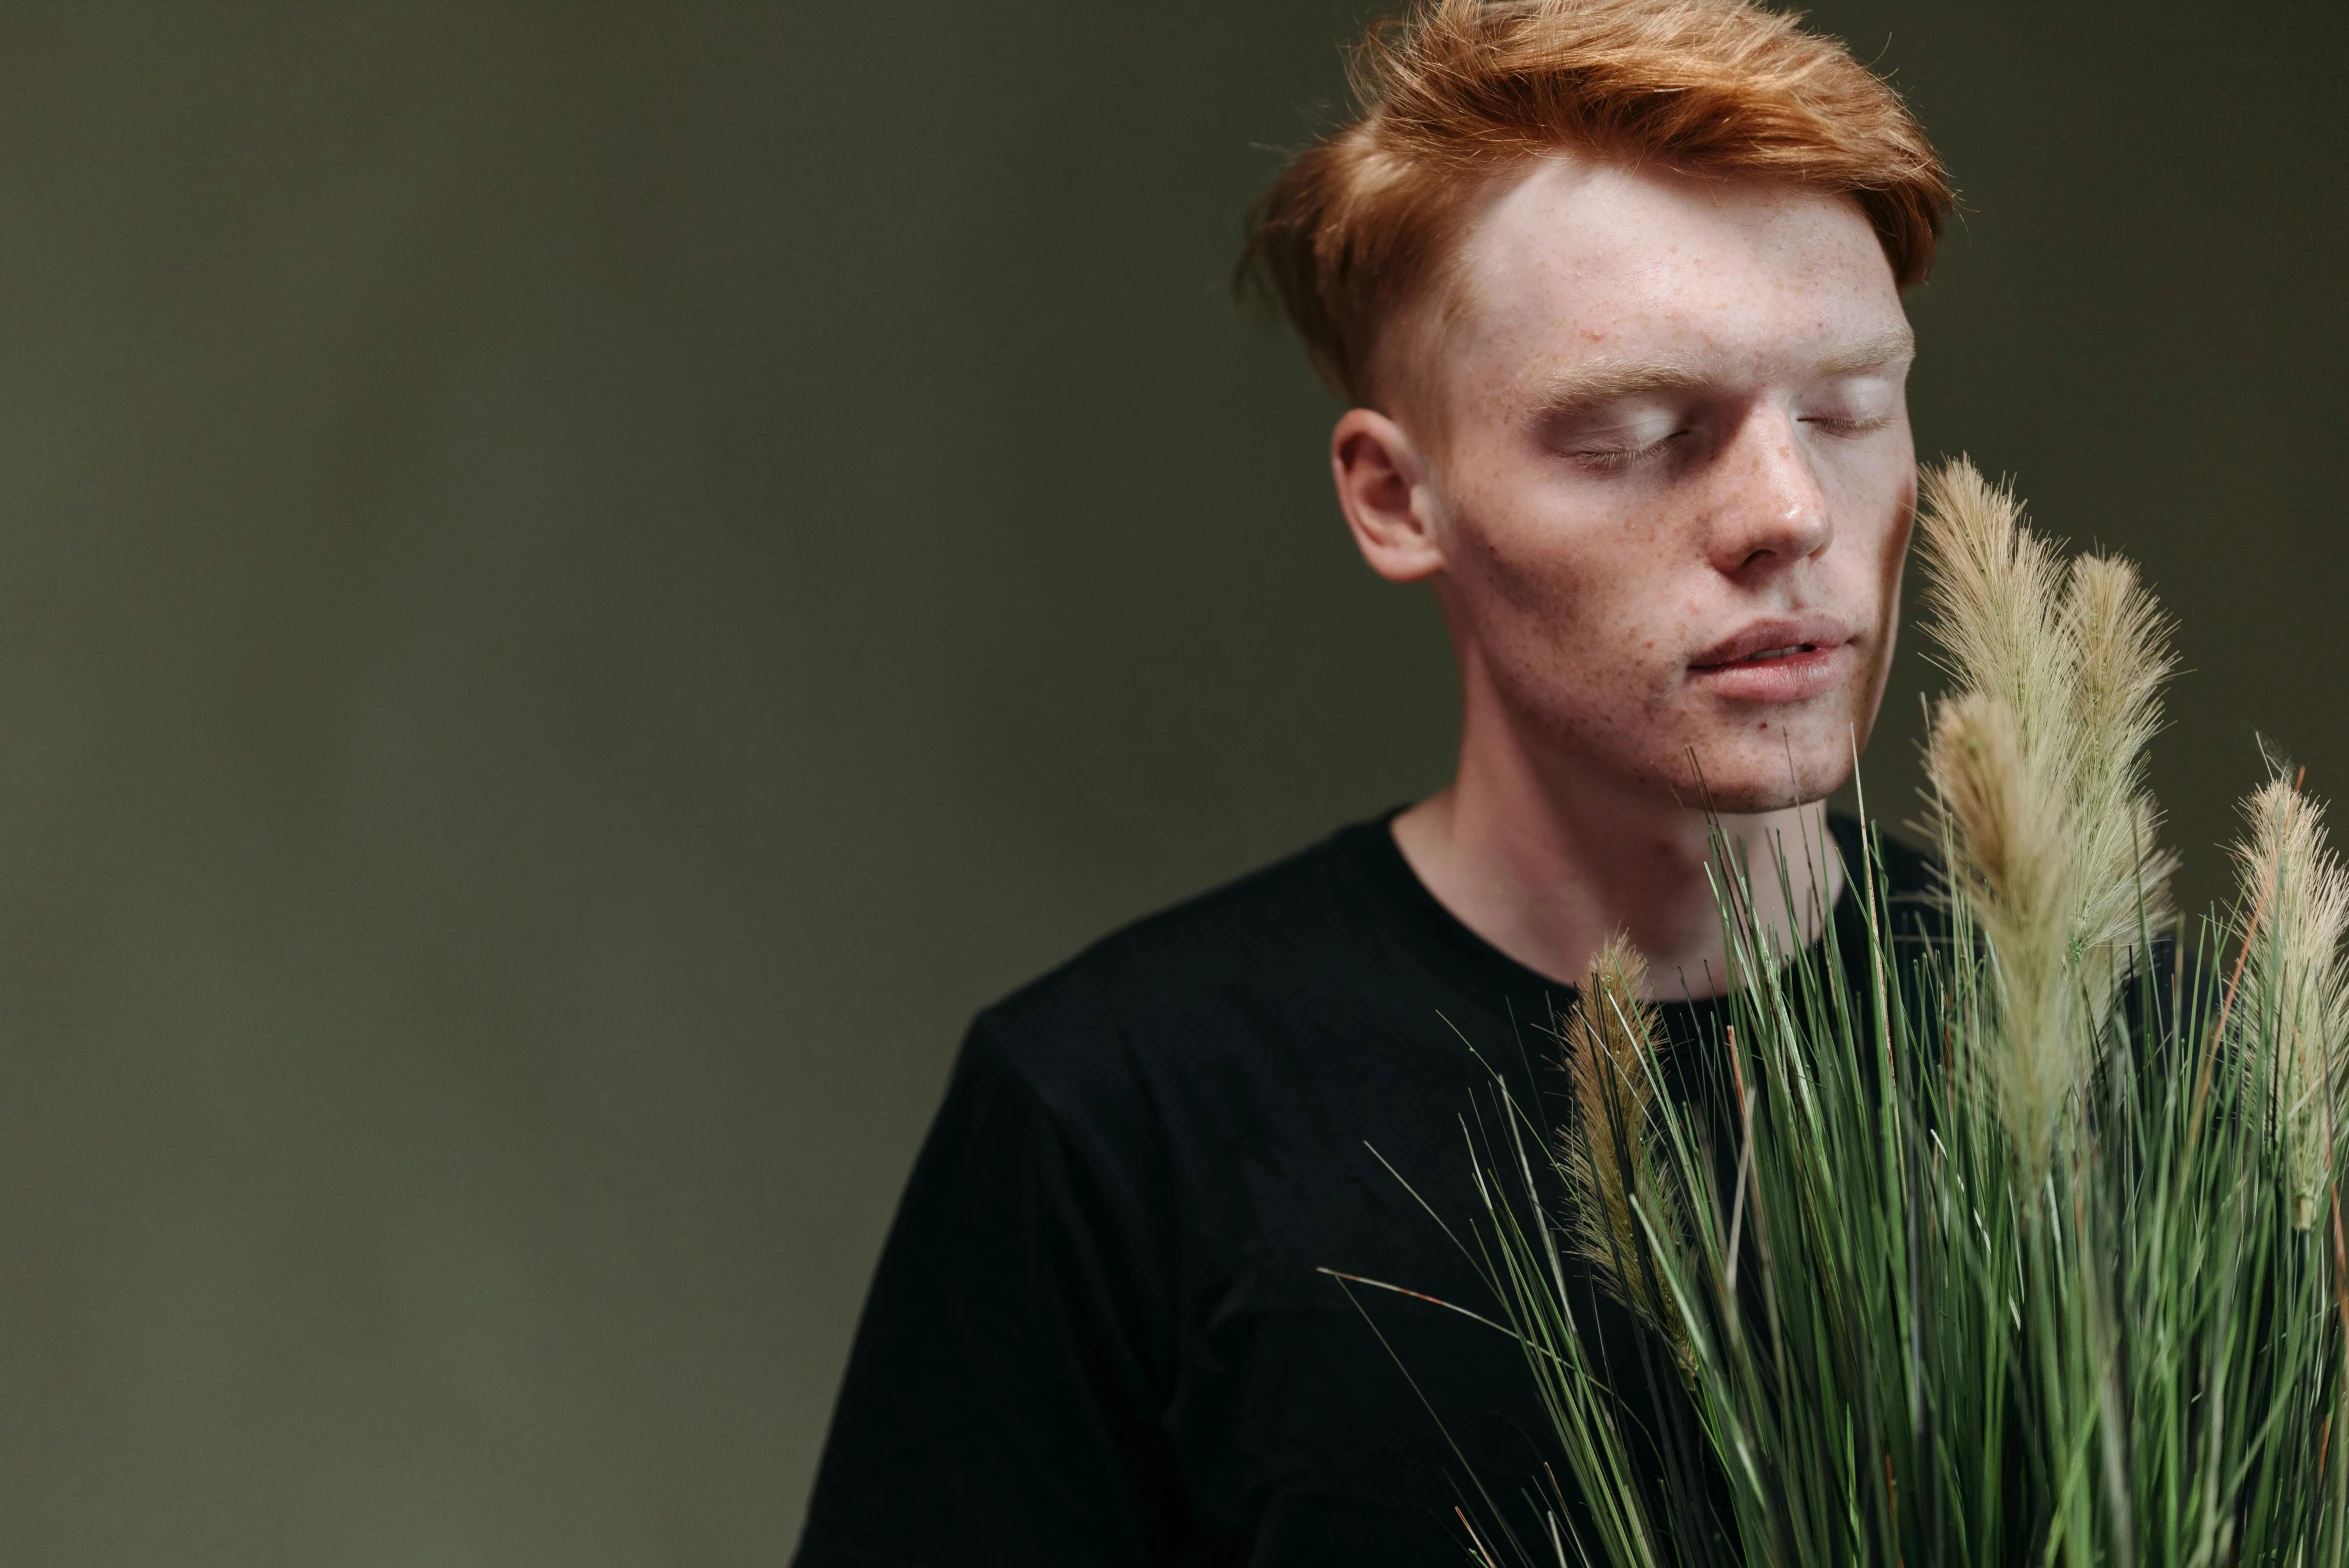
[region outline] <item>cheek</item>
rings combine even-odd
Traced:
[[[1890,438],[1839,473],[1827,474],[1829,499],[1842,528],[1853,530],[1850,541],[1860,547],[1855,553],[1868,557],[1879,569],[1882,581],[1897,581],[1912,532],[1916,499],[1915,456],[1904,419]]]
[[[1877,599],[1875,621],[1887,652],[1899,618],[1900,593],[1913,530],[1914,494],[1913,482],[1899,487],[1892,499],[1886,501],[1880,492],[1873,500],[1876,509],[1870,538],[1860,541],[1865,548],[1855,553],[1855,572],[1864,571],[1869,579],[1868,586]]]
[[[1835,545],[1828,555],[1828,570],[1840,594],[1881,598],[1888,612],[1896,599],[1912,533],[1915,504],[1915,469],[1905,431],[1900,439],[1868,454],[1852,454],[1840,463],[1821,463],[1819,472],[1835,527]]]
[[[1643,737],[1653,740],[1674,693],[1688,627],[1701,611],[1686,580],[1676,580],[1650,525],[1583,518],[1569,524],[1482,530],[1458,559],[1454,583],[1489,674],[1513,707],[1560,735],[1610,753]],[[1666,745],[1676,756],[1682,741],[1675,735]]]
[[[1482,607],[1480,619],[1494,631],[1536,636],[1579,658],[1600,658],[1656,645],[1658,613],[1668,602],[1670,589],[1649,529],[1611,518],[1544,516],[1537,508],[1494,506],[1485,515],[1495,520],[1464,532],[1456,574]]]

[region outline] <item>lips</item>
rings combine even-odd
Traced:
[[[1840,623],[1823,617],[1775,618],[1752,623],[1689,661],[1691,680],[1723,697],[1741,701],[1769,703],[1801,701],[1824,694],[1842,683],[1854,659],[1849,631]]]

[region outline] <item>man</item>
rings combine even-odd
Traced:
[[[853,1357],[799,1557],[801,1564],[1428,1563],[1458,1559],[1454,1504],[1485,1485],[1506,1509],[1552,1458],[1517,1347],[1464,1317],[1400,1297],[1355,1305],[1320,1267],[1368,1276],[1482,1307],[1474,1272],[1397,1176],[1455,1224],[1476,1212],[1460,1125],[1483,1071],[1460,1037],[1508,1060],[1618,928],[1645,953],[1675,1041],[1701,1049],[1724,963],[1708,865],[1708,810],[1756,865],[1783,847],[1794,894],[1781,923],[1794,946],[1851,912],[1822,807],[1872,726],[1893,645],[1915,485],[1904,385],[1913,350],[1898,291],[1923,276],[1950,196],[1930,146],[1895,96],[1836,45],[1742,0],[1431,0],[1362,44],[1359,118],[1295,160],[1266,199],[1250,254],[1349,407],[1331,437],[1338,502],[1367,563],[1391,581],[1431,583],[1452,628],[1464,709],[1457,775],[1435,797],[1115,936],[977,1020],[889,1241]]]

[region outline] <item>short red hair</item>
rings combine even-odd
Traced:
[[[1707,177],[1779,180],[1852,197],[1871,221],[1900,287],[1924,279],[1953,196],[1945,171],[1918,122],[1890,86],[1856,61],[1840,41],[1804,31],[1793,18],[1747,0],[1420,0],[1410,14],[1373,25],[1353,51],[1350,74],[1359,113],[1290,163],[1258,206],[1241,271],[1282,305],[1328,384],[1357,403],[1374,402],[1369,370],[1380,332],[1442,272],[1474,202],[1492,180],[1563,149]]]

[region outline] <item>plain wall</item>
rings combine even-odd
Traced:
[[[1279,333],[1244,319],[1224,291],[1244,205],[1341,92],[1335,44],[1362,7],[1338,1],[542,5],[510,0],[180,6],[29,0],[0,13],[0,1560],[70,1564],[750,1564],[788,1555],[870,1264],[967,1015],[1108,928],[1441,782],[1454,706],[1442,628],[1425,596],[1380,585],[1354,560],[1326,490],[1327,401]],[[1918,443],[2013,472],[2050,529],[2134,553],[2182,620],[2185,663],[2156,775],[2202,900],[2267,731],[2330,793],[2349,780],[2339,455],[2348,12],[2318,4],[1835,0],[1814,13],[1913,93],[1968,199],[1939,276],[1916,296]],[[1922,670],[1911,647],[1868,768],[1883,814],[1908,816]]]

